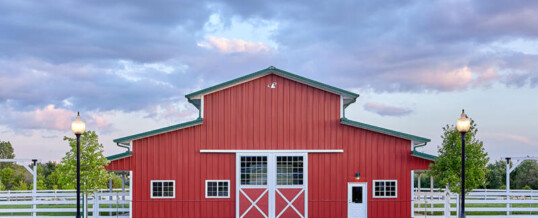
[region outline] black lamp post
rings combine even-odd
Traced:
[[[79,218],[81,217],[80,210],[80,137],[83,132],[84,134],[85,128],[85,123],[80,119],[80,115],[81,114],[77,113],[77,117],[75,121],[72,122],[72,130],[75,135],[76,135],[77,141],[77,213],[76,217]]]
[[[462,162],[461,183],[461,189],[460,202],[461,208],[460,217],[463,218],[465,217],[465,136],[466,132],[468,132],[470,128],[470,120],[466,117],[468,116],[464,113],[464,109],[462,112],[460,119],[457,120],[457,125],[456,123],[457,130],[461,133],[462,145]]]

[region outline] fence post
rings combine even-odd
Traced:
[[[411,217],[414,217],[415,205],[415,196],[414,179],[414,170],[411,170]]]
[[[444,192],[445,203],[444,206],[444,213],[446,218],[449,218],[451,214],[450,209],[450,196],[448,190],[448,188],[446,188]]]
[[[513,213],[510,213],[510,192],[506,192],[506,215],[509,215]]]
[[[33,217],[36,217],[37,213],[36,211],[37,209],[36,205],[37,197],[37,168],[36,161],[38,160],[34,160],[33,169],[33,187],[32,192],[33,196],[32,197],[33,213]]]
[[[456,213],[457,217],[458,217],[462,216],[460,214],[460,205],[461,201],[459,200],[460,198],[459,194],[456,194]]]
[[[93,217],[99,217],[100,213],[99,211],[100,207],[100,202],[99,204],[100,197],[98,192],[95,192],[94,196],[93,209],[94,209],[93,212]]]

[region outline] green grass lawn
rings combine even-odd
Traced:
[[[74,216],[77,214],[74,212],[38,212],[37,215],[40,216]],[[76,208],[76,204],[70,205],[58,205],[54,204],[56,205],[37,205],[37,208],[71,208],[75,209]],[[32,208],[32,205],[0,205],[0,209],[8,209],[12,208],[23,209],[28,209]],[[32,214],[30,213],[0,213],[0,216],[14,216],[12,215],[21,216],[29,216]],[[116,215],[116,212],[111,212],[111,214],[108,213],[110,212],[100,212],[100,215]],[[102,204],[101,203],[100,208],[108,208],[110,204]],[[91,208],[93,208],[93,205],[88,205],[89,211],[89,215],[92,215]],[[121,204],[119,205],[112,204],[112,208],[121,207]],[[125,208],[129,208],[129,204],[125,204],[124,206]]]
[[[487,208],[499,208],[506,207],[506,204],[500,203],[477,204],[475,203],[465,203],[466,208],[474,208],[478,207]],[[506,212],[500,211],[501,212],[493,211],[495,212],[483,211],[466,211],[465,214],[468,215],[506,215]],[[538,208],[538,204],[511,204],[511,207],[516,208]],[[420,207],[415,203],[415,213],[420,214],[424,214],[424,211],[421,211],[421,208],[428,207],[429,209],[430,204],[425,205],[421,203]],[[517,215],[538,215],[538,212],[527,212],[523,211],[521,212],[512,212],[512,214]],[[442,215],[444,212],[428,212],[427,215]],[[443,208],[445,204],[434,204],[434,208]],[[451,208],[456,208],[456,204],[451,204]],[[451,212],[451,215],[456,215],[456,212]]]

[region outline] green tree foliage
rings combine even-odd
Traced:
[[[504,189],[507,187],[505,186],[506,180],[506,161],[505,161],[499,160],[501,161],[496,161],[495,163],[487,165],[488,173],[486,176],[487,180],[487,186],[485,186],[489,189],[500,189],[504,184]]]
[[[47,188],[48,189],[57,189],[60,187],[59,184],[59,171],[57,167],[56,169],[47,176],[46,175],[45,181],[44,181]]]
[[[58,186],[58,180],[57,173],[53,173],[56,171],[57,165],[55,162],[50,161],[46,163],[38,163],[37,165],[38,179],[38,183],[39,183],[39,179],[43,181],[44,188],[49,190],[53,189],[54,185]],[[39,188],[39,184],[38,184],[38,189]]]
[[[122,181],[121,176],[113,173],[111,174],[112,178],[111,176],[113,183],[113,188],[121,188]]]
[[[1,141],[0,139],[0,159],[14,159],[15,155],[14,154],[14,150],[10,142],[8,141]],[[0,165],[0,170],[5,168],[7,167],[11,167],[15,164],[7,162],[6,162],[1,162]]]
[[[85,193],[89,193],[101,188],[106,188],[107,182],[110,178],[110,174],[104,168],[108,163],[108,161],[103,154],[103,145],[98,143],[98,135],[93,131],[85,131],[80,138],[81,158],[81,188]],[[58,182],[62,188],[72,188],[76,187],[76,138],[64,137],[65,141],[69,142],[71,149],[62,160],[58,168]]]
[[[11,168],[2,168],[4,169],[0,170],[0,174],[1,182],[6,190],[10,190],[15,184],[14,170]]]
[[[28,190],[28,186],[27,183],[22,180],[19,180],[18,184],[14,187],[13,186],[13,190]]]
[[[511,174],[512,181],[511,179],[511,188],[514,189],[521,189],[528,185],[530,188],[534,189],[538,189],[538,163],[534,160],[524,160]]]
[[[461,141],[461,134],[457,130],[454,125],[448,125],[443,127],[442,144],[438,149],[439,157],[431,166],[431,170],[430,172],[442,187],[448,185],[450,190],[457,193],[461,193],[461,150],[462,146]],[[471,126],[465,137],[466,144],[465,149],[466,158],[465,169],[466,180],[465,193],[479,187],[484,187],[486,184],[486,175],[488,171],[486,164],[488,163],[489,159],[483,147],[483,142],[477,139],[476,136],[478,130],[475,122],[471,120]]]

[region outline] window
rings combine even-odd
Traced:
[[[396,198],[397,196],[397,180],[374,180],[373,182],[374,188],[373,197],[376,198]]]
[[[352,202],[355,203],[363,203],[363,187],[361,186],[353,186],[352,189]]]
[[[277,156],[277,185],[303,185],[303,156]]]
[[[151,198],[174,198],[175,196],[175,181],[171,180],[152,180],[151,183]]]
[[[242,156],[240,161],[241,163],[241,185],[267,185],[267,156]]]
[[[229,198],[229,180],[206,180],[206,198]]]

